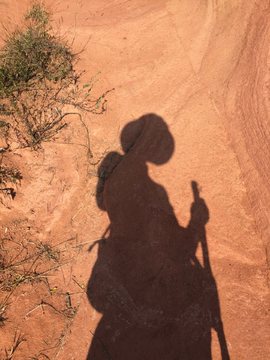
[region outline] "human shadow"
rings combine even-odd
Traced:
[[[110,225],[99,242],[98,257],[92,271],[87,290],[88,298],[92,306],[103,315],[94,333],[87,360],[137,360],[141,359],[160,360],[207,360],[212,359],[211,348],[211,328],[216,331],[219,341],[222,360],[229,360],[228,352],[221,318],[217,287],[211,269],[207,244],[205,225],[209,219],[209,212],[204,200],[200,196],[197,183],[192,180],[191,187],[194,198],[191,208],[190,222],[186,228],[179,225],[164,188],[152,180],[148,173],[147,161],[159,165],[165,164],[172,156],[174,149],[174,141],[163,119],[154,114],[149,114],[127,124],[120,135],[124,156],[114,152],[108,154],[99,168],[99,182],[97,188],[97,201],[100,208],[108,213]],[[196,250],[200,243],[204,259],[201,264],[196,255]],[[180,174],[174,174],[175,182]]]

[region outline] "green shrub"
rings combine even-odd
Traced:
[[[80,75],[74,71],[75,56],[66,42],[60,35],[55,35],[51,26],[51,14],[47,12],[44,6],[38,3],[33,3],[24,18],[24,23],[22,27],[18,27],[13,31],[5,30],[5,44],[0,53],[0,116],[9,118],[9,123],[16,141],[20,147],[39,147],[42,141],[48,141],[66,125],[63,121],[64,116],[71,114],[66,111],[66,105],[70,105],[78,110],[99,113],[105,112],[105,97],[107,92],[98,98],[93,100],[89,95],[95,81],[95,76],[84,86],[80,88],[77,84]],[[6,122],[6,119],[0,120]]]

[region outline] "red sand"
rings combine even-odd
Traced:
[[[21,151],[9,160],[21,168],[23,178],[14,200],[5,198],[1,207],[1,238],[9,236],[18,243],[23,239],[49,244],[60,252],[61,268],[48,274],[47,283],[22,284],[9,298],[4,327],[0,328],[0,357],[4,357],[4,349],[11,349],[15,332],[26,340],[16,350],[12,359],[136,359],[244,359],[261,360],[270,358],[270,313],[268,271],[270,247],[270,193],[269,66],[270,18],[269,0],[150,1],[79,1],[71,0],[57,4],[48,0],[48,5],[55,13],[54,29],[59,27],[78,52],[87,44],[76,67],[87,72],[80,84],[102,71],[93,91],[98,95],[109,89],[116,88],[109,95],[106,114],[88,116],[84,120],[89,129],[94,160],[104,167],[114,154],[113,164],[117,163],[123,153],[120,136],[124,137],[124,146],[128,146],[139,130],[141,134],[134,146],[113,171],[103,190],[103,181],[97,177],[97,167],[91,167],[92,176],[87,175],[86,148],[62,142],[86,144],[85,131],[76,117],[70,119],[70,127],[53,143],[45,144],[39,152]],[[0,3],[1,18],[5,24],[14,24],[26,8],[27,1],[4,1]],[[192,181],[198,182],[201,197],[195,196],[196,189],[190,186]],[[44,266],[56,266],[57,262],[47,259]],[[66,315],[77,306],[78,310],[74,317]],[[109,239],[94,243],[104,236]],[[149,113],[157,115],[140,118]],[[84,247],[76,246],[87,241]]]

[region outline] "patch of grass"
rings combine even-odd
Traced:
[[[10,197],[14,199],[16,195],[16,192],[14,190],[14,185],[19,185],[22,178],[21,174],[19,170],[13,167],[5,165],[0,164],[0,191],[3,195],[5,199],[5,197]],[[0,197],[0,203],[4,205],[4,201],[2,197]]]
[[[59,260],[60,253],[57,250],[53,251],[51,246],[48,244],[40,242],[41,243],[36,246],[39,251],[38,254],[43,257],[50,260],[50,259],[55,261],[58,262]]]
[[[52,266],[47,264],[45,258],[49,260],[53,258],[53,253],[48,244],[41,244],[37,246],[36,242],[31,241],[31,236],[28,232],[27,222],[23,221],[14,221],[9,224],[5,231],[0,243],[0,291],[11,293],[17,289],[21,284],[26,283],[32,284],[37,281],[41,281],[44,277],[45,279]],[[7,305],[7,299],[2,304]],[[14,240],[18,238],[21,241]],[[53,268],[57,268],[54,265]]]
[[[58,244],[65,250],[61,250],[58,246],[56,248],[47,243],[35,240],[32,235],[28,232],[28,224],[27,220],[18,220],[8,223],[5,234],[0,242],[0,292],[3,297],[0,303],[0,327],[4,327],[7,320],[6,313],[15,296],[17,296],[20,286],[24,284],[29,286],[45,284],[44,290],[48,290],[46,298],[48,301],[48,291],[50,293],[49,302],[43,300],[26,313],[24,317],[25,319],[40,308],[44,315],[44,308],[50,308],[54,312],[62,316],[65,326],[59,338],[54,342],[53,346],[46,344],[46,348],[39,351],[30,358],[35,359],[46,357],[45,353],[52,351],[55,357],[47,357],[52,359],[56,359],[64,347],[67,332],[76,316],[80,306],[85,290],[73,279],[78,286],[80,291],[72,293],[67,292],[63,292],[58,293],[57,287],[51,288],[48,279],[50,275],[75,259],[74,254],[78,255],[77,246],[71,244],[67,248],[65,243]],[[52,299],[56,290],[58,298],[60,296],[64,298],[63,305],[59,308],[54,306]],[[6,352],[6,359],[13,354],[17,347],[15,345],[20,342],[14,342],[14,346]],[[73,295],[79,296],[79,301],[73,302],[71,299]],[[70,250],[73,256],[68,255]],[[76,239],[74,236],[71,241]]]
[[[73,113],[66,111],[68,105],[78,110],[100,114],[106,110],[106,96],[108,91],[97,98],[90,97],[90,93],[94,84],[97,80],[95,75],[85,86],[79,87],[78,80],[83,73],[76,73],[74,69],[76,57],[66,41],[59,35],[55,34],[51,25],[52,14],[48,12],[43,4],[34,2],[26,13],[24,19],[24,24],[12,31],[5,28],[5,44],[0,53],[0,114],[3,118],[0,123],[5,127],[8,119],[14,138],[21,148],[29,147],[36,148],[40,146],[43,141],[50,141],[67,124],[63,122],[64,117]]]
[[[25,16],[25,23],[23,29],[17,28],[14,32],[5,31],[6,35],[5,44],[0,56],[1,65],[0,66],[0,96],[3,98],[10,98],[12,105],[9,109],[11,111],[16,109],[16,98],[18,94],[41,84],[39,83],[45,80],[57,82],[58,80],[66,78],[72,74],[72,65],[74,57],[71,52],[67,44],[51,34],[52,29],[50,25],[50,15],[40,4],[34,3]],[[11,101],[14,100],[15,104]]]
[[[48,288],[50,293],[54,293],[54,290],[49,288],[48,279],[49,274],[69,263],[71,259],[66,258],[65,254],[68,250],[60,251],[58,248],[54,249],[50,244],[43,242],[39,242],[33,238],[32,234],[28,232],[27,220],[17,220],[9,223],[0,242],[0,292],[7,292],[8,293],[0,304],[0,319],[4,312],[11,294],[22,284],[28,284],[32,285],[37,282],[44,282]],[[14,239],[20,239],[19,241]]]
[[[0,185],[6,186],[7,183],[15,183],[19,182],[22,178],[20,171],[17,169],[13,169],[6,167],[8,166],[0,165]]]

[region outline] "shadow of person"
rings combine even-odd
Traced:
[[[91,274],[87,289],[88,298],[93,307],[103,315],[94,333],[87,360],[116,360],[163,359],[206,360],[211,359],[211,328],[217,332],[220,346],[222,360],[229,359],[221,317],[217,289],[210,265],[206,238],[205,225],[209,218],[208,208],[200,196],[196,181],[192,183],[194,201],[191,207],[191,216],[189,224],[186,228],[179,225],[164,188],[152,180],[148,174],[147,161],[159,165],[165,164],[172,156],[174,149],[174,141],[164,120],[152,113],[126,125],[121,134],[121,141],[125,156],[113,152],[108,154],[99,168],[99,182],[97,188],[97,201],[100,208],[107,211],[110,221],[110,225],[99,244],[98,257]],[[200,243],[203,251],[203,264],[196,258],[196,250]]]

